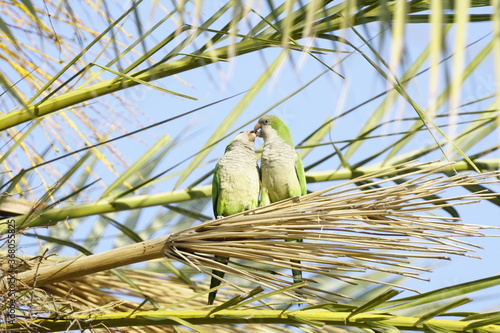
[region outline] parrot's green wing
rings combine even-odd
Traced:
[[[307,185],[306,180],[305,173],[302,161],[299,155],[297,154],[295,162],[295,169],[299,182],[301,191],[301,195],[303,195],[307,194]]]
[[[218,202],[220,190],[219,166],[218,164],[217,164],[215,168],[214,173],[212,184],[212,200],[214,216],[216,219],[219,215],[217,209]]]
[[[257,165],[258,175],[259,173],[260,188],[260,192],[259,199],[257,207],[262,207],[270,204],[271,203],[270,200],[268,190],[262,186],[262,168]]]
[[[263,207],[268,205],[271,203],[269,195],[268,190],[267,188],[261,188],[260,199],[259,203],[259,207]]]

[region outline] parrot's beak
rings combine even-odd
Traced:
[[[257,133],[256,135],[255,131],[250,131],[248,135],[248,138],[250,142],[254,142],[256,137],[257,137]]]
[[[254,128],[254,131],[253,131],[256,135],[257,137],[261,137],[261,131],[262,127],[260,123],[257,123]]]

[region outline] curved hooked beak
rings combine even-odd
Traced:
[[[255,133],[257,137],[261,137],[261,135],[262,127],[260,123],[257,123],[254,127],[254,128],[253,132]]]

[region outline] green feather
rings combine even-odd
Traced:
[[[217,206],[219,197],[220,189],[219,167],[218,163],[217,162],[214,172],[214,174],[212,182],[212,196],[213,212],[216,219],[218,217]]]
[[[208,305],[212,305],[215,300],[217,292],[217,290],[216,290],[209,292],[208,299]],[[217,278],[213,277],[212,276],[210,283],[210,289],[214,288],[220,285],[221,284],[221,280]],[[221,256],[215,255],[215,260],[226,265],[228,264],[229,260],[229,259],[230,258]],[[224,272],[223,272],[216,270],[212,270],[212,274],[222,279],[224,276]]]
[[[269,195],[268,190],[267,188],[262,188],[261,191],[259,206],[262,207],[270,204],[271,202]]]
[[[276,116],[272,115],[267,115],[260,118],[259,122],[268,122],[272,128],[274,128],[277,132],[280,137],[288,144],[292,147],[294,147],[294,145],[291,133],[288,127],[281,119]]]
[[[305,172],[302,161],[298,153],[295,162],[295,169],[297,176],[300,185],[301,195],[303,195],[307,194],[307,184],[305,174]]]

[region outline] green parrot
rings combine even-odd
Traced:
[[[247,210],[255,208],[258,206],[260,188],[260,177],[254,150],[254,143],[256,136],[256,132],[247,130],[241,132],[230,142],[226,148],[224,156],[221,157],[215,168],[212,185],[212,199],[214,214],[216,218],[226,217]],[[208,300],[208,304],[212,305],[216,297],[217,289],[209,293]],[[210,286],[211,289],[221,284],[221,281],[212,275]],[[221,263],[228,264],[229,258],[222,256],[215,256],[215,260]],[[223,279],[224,273],[213,269],[212,274]]]
[[[261,195],[260,206],[264,206],[274,202],[288,198],[307,194],[306,181],[304,169],[301,159],[296,152],[289,128],[280,118],[271,115],[267,115],[260,118],[254,129],[258,136],[264,138],[264,143],[261,160]],[[294,283],[302,282],[302,272],[299,270],[291,270],[294,278]],[[300,264],[300,260],[291,262]]]

